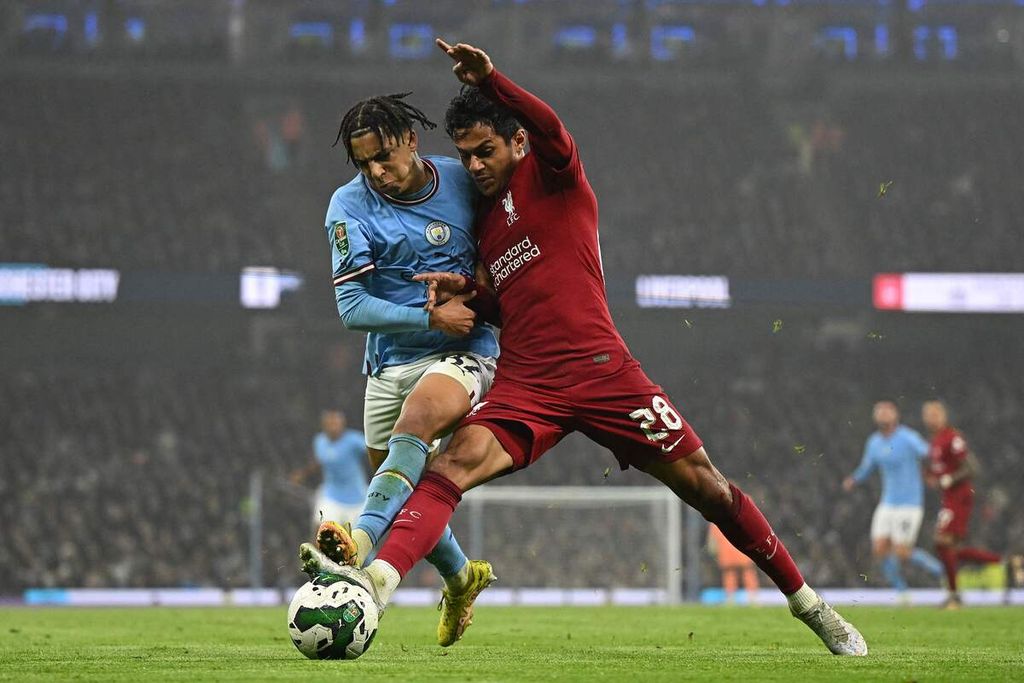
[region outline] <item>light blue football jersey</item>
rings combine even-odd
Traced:
[[[434,271],[473,275],[477,252],[473,229],[477,192],[471,179],[457,159],[439,156],[426,156],[422,159],[434,176],[433,188],[419,199],[403,200],[386,197],[372,189],[361,173],[334,193],[326,217],[325,228],[331,247],[335,288],[355,278],[361,278],[371,295],[397,305],[422,308],[426,301],[426,285],[410,280],[416,274]],[[462,351],[492,357],[498,356],[498,346],[492,327],[479,323],[468,336],[459,338],[448,336],[437,330],[368,334],[364,372],[375,376],[386,367],[406,364],[439,353]]]
[[[922,461],[929,453],[929,445],[920,434],[911,428],[900,425],[888,437],[877,431],[867,439],[861,464],[852,475],[856,481],[863,482],[875,468],[880,471],[882,486],[881,503],[893,506],[922,506],[924,501],[924,492],[922,470]]]
[[[314,453],[317,460],[322,466],[324,495],[335,502],[345,505],[355,505],[363,502],[365,498],[368,482],[364,467],[367,457],[367,452],[363,432],[351,429],[347,429],[335,440],[331,440],[323,431],[315,436],[313,443]]]

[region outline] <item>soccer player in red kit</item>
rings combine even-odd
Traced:
[[[959,562],[980,564],[1001,563],[1001,555],[985,550],[961,545],[967,536],[969,521],[973,507],[974,491],[972,480],[978,469],[976,459],[960,431],[950,426],[946,406],[940,401],[934,400],[923,403],[922,420],[931,437],[930,460],[928,483],[941,489],[942,501],[935,529],[936,554],[945,567],[948,593],[944,608],[957,610],[962,604],[957,588],[957,572]]]
[[[597,234],[598,203],[585,174],[575,142],[552,108],[496,70],[485,52],[465,44],[451,46],[438,39],[438,46],[455,62],[454,73],[467,87],[453,100],[446,115],[446,128],[483,197],[477,213],[476,227],[481,262],[476,281],[453,274],[431,273],[417,277],[435,287],[439,300],[472,289],[485,298],[494,284],[502,326],[501,355],[491,393],[461,422],[448,449],[434,460],[391,527],[391,535],[366,570],[345,570],[376,592],[382,606],[406,573],[432,549],[466,489],[530,465],[573,430],[610,449],[623,469],[632,466],[658,479],[720,529],[729,541],[753,560],[787,596],[791,612],[813,630],[834,654],[865,655],[868,650],[862,635],[807,586],[793,560],[751,498],[724,478],[710,461],[700,439],[662,389],[646,376],[615,328],[608,309]],[[471,603],[464,612],[467,625],[472,615]],[[304,546],[304,559],[317,549]]]

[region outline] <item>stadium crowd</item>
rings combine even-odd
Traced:
[[[621,83],[549,81],[539,73],[525,83],[550,99],[574,133],[601,204],[603,262],[610,279],[645,273],[718,273],[772,277],[852,277],[893,270],[1018,270],[1022,253],[1017,225],[1024,214],[1024,137],[1016,119],[1024,95],[1001,88],[965,90],[963,84],[922,95],[898,86],[832,94],[804,107],[751,83],[636,85],[624,100]],[[0,595],[32,586],[111,586],[240,585],[248,583],[246,516],[251,472],[264,475],[263,580],[270,585],[295,582],[295,542],[309,533],[309,493],[287,485],[288,473],[307,461],[320,408],[338,403],[360,422],[359,336],[341,331],[336,334],[349,359],[326,373],[301,343],[285,347],[275,364],[241,361],[207,369],[146,362],[0,365],[0,519],[3,523]],[[292,268],[327,282],[327,257],[321,225],[327,197],[354,172],[331,145],[341,111],[367,87],[247,86],[182,79],[31,77],[7,74],[0,77],[0,226],[0,262],[222,273],[255,264]],[[982,338],[963,364],[945,355],[943,333],[919,343],[831,348],[806,340],[783,344],[777,339],[743,350],[744,317],[715,345],[736,350],[730,359],[702,362],[670,344],[637,353],[652,376],[669,390],[706,441],[712,457],[759,501],[815,585],[876,584],[867,536],[872,493],[840,494],[839,481],[856,464],[870,427],[869,406],[881,396],[896,396],[914,426],[920,399],[944,395],[984,463],[974,537],[998,551],[1024,548],[1024,518],[1010,508],[1024,496],[1018,465],[1024,457],[1016,429],[1024,403],[1021,359]],[[556,525],[547,512],[508,509],[487,521],[488,537],[516,536],[537,554],[550,547],[569,548],[579,580],[593,585],[660,585],[657,538],[644,540],[645,566],[615,563],[608,550],[644,526],[644,513],[617,516],[615,525],[595,511],[591,542],[582,542],[574,525]],[[613,460],[585,439],[571,438],[532,468],[498,484],[648,485],[642,474],[617,472]],[[530,573],[533,585],[551,585],[562,577],[557,567],[498,543],[484,544],[495,567]],[[444,79],[416,86],[416,98],[438,121],[452,89]],[[424,136],[427,151],[449,151],[440,131]],[[410,84],[385,71],[388,92]],[[675,333],[650,322],[652,340]]]
[[[799,277],[846,277],[901,270],[1012,270],[1021,253],[1015,226],[1023,212],[1024,142],[1014,116],[1024,102],[1024,94],[999,88],[964,91],[963,85],[921,95],[898,84],[865,92],[835,92],[806,107],[750,83],[684,84],[674,88],[637,82],[628,101],[616,95],[622,83],[600,79],[569,86],[538,74],[527,83],[551,100],[578,140],[586,168],[600,200],[604,264],[613,278],[660,272]],[[8,95],[0,103],[0,149],[5,165],[20,172],[0,174],[0,253],[6,261],[44,262],[53,265],[226,272],[250,265],[289,267],[315,276],[325,269],[320,224],[328,196],[355,171],[331,145],[340,113],[356,95],[370,94],[365,84],[322,92],[321,87],[255,88],[179,80],[158,83],[128,79],[32,79],[6,75],[0,83]],[[452,88],[444,80],[416,84],[414,99],[439,121]],[[452,154],[441,130],[424,134],[425,150]],[[389,76],[390,90],[407,86],[402,77]]]
[[[263,368],[256,363],[194,373],[163,367],[4,370],[0,383],[0,410],[5,417],[0,503],[5,552],[0,555],[0,594],[32,586],[236,586],[248,583],[247,511],[250,474],[263,473],[263,578],[270,586],[294,582],[296,541],[309,534],[310,492],[288,484],[288,473],[308,462],[319,410],[332,393],[357,421],[361,382],[354,370],[318,376],[307,366]],[[961,425],[983,464],[973,538],[1000,551],[1024,546],[1024,521],[1014,506],[1024,495],[1016,465],[1024,455],[1014,433],[1024,403],[1019,362],[983,352],[971,369],[941,363],[942,351],[819,348],[798,342],[767,345],[743,362],[711,361],[678,365],[665,358],[644,359],[649,372],[668,389],[702,435],[715,462],[757,498],[814,584],[836,586],[880,583],[871,561],[867,529],[876,498],[871,490],[843,495],[839,482],[857,464],[870,424],[870,404],[880,396],[893,396],[903,405],[908,423],[919,427],[918,402],[938,391],[950,399],[956,424]],[[512,582],[558,586],[570,561],[574,579],[587,585],[661,585],[663,534],[649,532],[650,506],[561,511],[557,502],[541,507],[498,506],[487,512],[483,550]],[[634,471],[621,473],[606,451],[582,438],[571,437],[531,468],[495,485],[649,485],[654,482]],[[467,506],[456,516],[456,527],[467,546],[470,536]],[[931,493],[922,544],[927,545],[938,499]],[[638,548],[633,562],[617,557],[610,549],[622,543]],[[572,549],[544,561],[546,548]],[[420,578],[430,586],[435,579],[426,572]],[[499,540],[519,538],[514,547]]]

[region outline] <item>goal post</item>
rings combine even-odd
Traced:
[[[690,508],[684,525],[684,504],[665,487],[529,486],[483,486],[467,493],[451,524],[471,557],[492,559],[502,588],[535,588],[590,589],[648,591],[656,603],[677,604],[682,601],[684,577],[687,587],[687,597],[695,598],[699,589],[703,520]]]
[[[660,486],[583,486],[505,485],[493,483],[467,491],[449,524],[469,558],[490,560],[500,581],[486,592],[485,602],[496,600],[495,604],[672,604],[700,599],[702,576],[710,568],[704,545],[707,523],[696,511],[682,503],[668,488]],[[292,585],[294,541],[312,533],[310,492],[288,483],[252,474],[243,510],[248,529],[250,587]],[[439,574],[427,561],[418,563],[403,581],[399,603],[410,604],[436,604]]]

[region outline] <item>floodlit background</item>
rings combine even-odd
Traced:
[[[487,50],[498,67],[552,104],[573,134],[600,204],[603,259],[613,313],[632,350],[701,434],[714,461],[758,500],[814,586],[857,587],[883,585],[870,555],[868,528],[878,483],[844,495],[839,484],[860,459],[874,400],[892,396],[915,428],[922,399],[943,397],[982,462],[971,538],[998,551],[1023,548],[1024,275],[1024,162],[1024,3],[1007,1],[589,0],[361,0],[7,0],[0,7],[0,595],[16,597],[29,587],[295,587],[297,544],[310,535],[312,489],[291,484],[287,474],[309,462],[320,409],[339,406],[357,427],[362,415],[362,335],[345,331],[335,312],[323,218],[332,191],[356,173],[333,142],[341,114],[360,97],[404,91],[437,122],[458,86],[432,38],[468,41]],[[492,560],[504,586],[564,587],[569,567],[574,587],[681,587],[689,597],[719,580],[698,519],[684,520],[676,534],[662,502],[605,503],[605,489],[654,483],[636,472],[620,473],[609,453],[582,438],[569,438],[532,468],[493,485],[587,485],[595,504],[569,510],[568,503],[484,502],[460,508],[455,524],[467,548]],[[441,130],[420,135],[427,152],[452,153]],[[938,498],[930,491],[921,544],[928,546]],[[677,571],[664,549],[677,542],[687,557]],[[434,587],[437,577],[421,571],[410,583]],[[913,585],[931,586],[926,576],[909,573]]]

